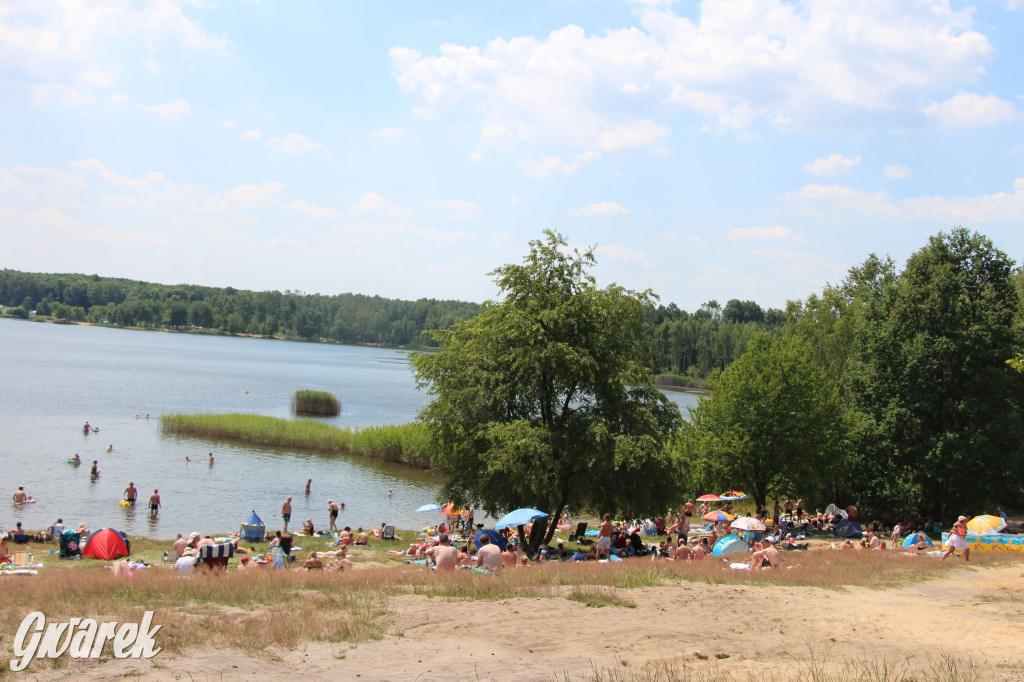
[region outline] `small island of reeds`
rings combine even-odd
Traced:
[[[337,397],[329,392],[309,390],[299,390],[294,393],[292,404],[293,414],[302,415],[337,416],[341,411],[341,406]]]
[[[306,420],[290,420],[250,414],[170,414],[161,417],[161,428],[164,433],[263,446],[298,448],[324,454],[353,454],[425,469],[430,467],[430,441],[425,427],[417,423],[368,427],[356,429],[340,428],[319,422]]]

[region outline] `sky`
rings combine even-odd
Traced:
[[[75,272],[158,282],[328,294],[352,292],[398,298],[492,300],[498,293],[488,273],[502,264],[520,262],[530,243],[552,228],[579,249],[595,247],[597,282],[647,290],[691,312],[707,301],[752,300],[771,308],[819,292],[873,252],[902,262],[937,233],[960,225],[987,235],[1017,263],[1024,253],[1024,0],[885,0],[521,1],[513,3],[329,0],[0,0],[0,267],[37,272]]]

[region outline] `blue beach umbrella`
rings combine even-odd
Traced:
[[[904,540],[903,547],[908,548],[917,543],[922,541],[922,539],[918,533],[913,533]],[[932,540],[926,536],[923,536],[923,542],[929,547],[933,546]]]
[[[436,504],[428,504],[421,506],[414,511],[418,512],[438,512],[443,508],[442,505]]]
[[[748,553],[749,549],[748,545],[742,538],[737,535],[728,535],[719,539],[715,544],[712,551],[713,556],[721,556],[731,554]]]
[[[534,520],[547,517],[548,514],[536,509],[526,508],[522,508],[513,511],[507,514],[498,521],[494,526],[495,530],[524,525]]]

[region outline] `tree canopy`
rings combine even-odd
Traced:
[[[711,393],[692,410],[690,423],[683,429],[692,485],[705,492],[739,487],[750,494],[760,509],[769,497],[796,494],[811,490],[829,477],[849,431],[838,387],[812,359],[809,345],[796,338],[782,339],[763,333],[752,339],[747,353],[711,381]]]
[[[569,250],[562,235],[547,231],[543,240],[533,241],[522,265],[504,265],[492,273],[504,299],[486,304],[481,314],[434,333],[441,350],[413,357],[414,374],[433,399],[420,415],[435,442],[434,465],[448,477],[441,495],[472,503],[495,517],[519,507],[533,507],[549,513],[551,523],[543,540],[538,538],[530,550],[552,538],[556,519],[565,507],[636,514],[660,513],[678,493],[680,466],[663,444],[681,425],[678,409],[653,385],[652,358],[645,342],[642,321],[652,297],[649,292],[636,293],[614,285],[599,289],[588,270],[596,263],[592,251]]]

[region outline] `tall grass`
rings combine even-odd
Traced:
[[[293,414],[303,415],[338,416],[341,411],[341,406],[337,397],[329,392],[308,390],[297,390],[293,396],[292,405]]]
[[[305,449],[324,454],[353,454],[423,468],[430,467],[430,440],[424,427],[416,423],[401,425],[369,427],[356,429],[340,428],[314,421],[298,420],[294,421],[258,415],[236,414],[170,414],[161,417],[161,428],[164,433],[267,446]]]

